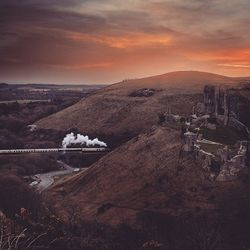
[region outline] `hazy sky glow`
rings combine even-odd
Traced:
[[[112,83],[123,79],[153,75],[179,70],[196,70],[213,72],[233,76],[250,76],[250,0],[140,0],[0,0],[0,81],[15,82],[83,83]]]

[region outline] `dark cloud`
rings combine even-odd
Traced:
[[[0,21],[1,25],[0,28],[2,34],[2,30],[17,29],[21,26],[24,25],[36,27],[57,28],[75,30],[81,30],[89,32],[93,30],[97,30],[105,25],[105,21],[102,17],[84,14],[78,14],[73,12],[56,10],[57,9],[41,8],[40,6],[32,5],[10,6],[6,6],[0,7]]]
[[[47,7],[57,5],[64,6],[68,6],[77,5],[81,3],[87,2],[87,0],[42,0],[44,1],[36,0],[1,0],[0,5],[1,6],[13,6],[17,7],[24,6],[31,6],[41,7],[45,6]]]
[[[15,67],[16,65],[15,61],[25,64],[52,64],[64,61],[67,63],[71,54],[75,56],[78,49],[83,50],[84,44],[76,44],[65,37],[65,31],[78,32],[90,34],[93,32],[98,32],[104,30],[106,25],[105,19],[101,17],[92,15],[76,13],[64,10],[58,10],[54,8],[48,8],[51,6],[44,3],[40,4],[41,1],[15,1],[7,2],[1,2],[0,9],[0,65],[12,61]],[[68,1],[61,1],[65,5],[69,3]],[[54,5],[60,1],[53,1]]]
[[[115,70],[117,75],[129,74],[131,69],[129,65],[136,64],[136,71],[140,76],[143,70],[147,70],[153,58],[155,58],[154,63],[163,69],[167,66],[171,69],[178,69],[178,63],[187,65],[187,69],[201,64],[214,65],[213,71],[217,64],[228,64],[229,60],[239,63],[250,63],[249,53],[250,35],[249,28],[250,20],[249,16],[250,4],[249,0],[192,0],[188,1],[178,0],[167,0],[163,1],[147,0],[127,1],[112,0],[0,0],[0,73],[8,78],[8,74],[15,74],[18,80],[16,72],[29,71],[29,68],[35,67],[39,78],[39,72],[52,72],[67,71],[69,76],[76,76],[76,69],[80,75],[91,79],[90,73],[110,75],[111,80]],[[232,51],[233,57],[227,54]]]

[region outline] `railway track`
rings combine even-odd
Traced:
[[[16,154],[35,153],[47,153],[56,152],[54,153],[63,152],[61,153],[74,152],[91,153],[106,152],[109,150],[106,148],[48,148],[46,149],[14,149],[4,150],[0,150],[0,154]]]

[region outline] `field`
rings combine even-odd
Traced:
[[[23,104],[34,103],[45,102],[45,103],[48,102],[52,101],[50,99],[46,100],[38,100],[34,99],[30,100],[25,100],[25,99],[23,100],[14,100],[4,101],[0,101],[0,104],[8,104],[18,102],[16,103]]]

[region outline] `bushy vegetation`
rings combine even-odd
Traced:
[[[155,94],[156,91],[157,93],[157,90],[150,88],[142,88],[144,89],[139,89],[134,91],[129,94],[130,97],[149,97]]]
[[[2,237],[0,244],[7,246],[9,242],[17,243],[17,248],[0,248],[3,249],[61,249],[69,250],[73,249],[100,250],[155,250],[244,250],[250,248],[249,231],[250,224],[248,216],[249,202],[240,200],[240,203],[232,205],[224,201],[220,208],[223,212],[210,212],[190,214],[181,217],[177,217],[153,212],[139,212],[136,227],[132,227],[126,224],[121,224],[115,228],[95,222],[87,222],[82,220],[73,209],[65,221],[63,221],[53,214],[49,209],[39,210],[39,216],[34,217],[17,215],[15,218],[2,220],[0,223]],[[230,206],[226,209],[224,206]]]
[[[52,155],[46,154],[42,155],[36,154],[28,154],[24,155],[12,155],[11,157],[8,155],[0,156],[0,173],[8,173],[15,174],[19,176],[26,176],[53,171],[58,169],[57,159],[56,155]]]
[[[11,218],[14,218],[16,214],[19,214],[21,208],[25,208],[29,211],[32,216],[37,215],[41,206],[41,202],[39,201],[39,197],[25,182],[21,180],[21,178],[15,175],[9,174],[0,174],[0,209],[7,215]]]

